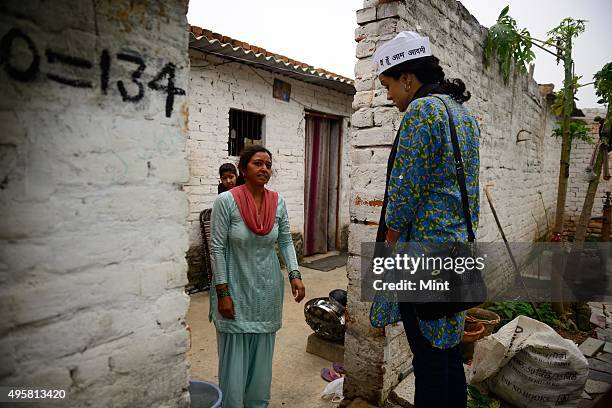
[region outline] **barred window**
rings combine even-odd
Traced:
[[[253,144],[263,144],[263,125],[264,115],[235,109],[230,109],[229,114],[229,125],[228,154],[231,156],[239,156],[242,150],[246,147]]]

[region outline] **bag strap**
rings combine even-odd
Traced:
[[[457,181],[460,188],[464,219],[467,227],[468,239],[469,242],[475,242],[475,236],[473,231],[466,184],[463,161],[457,135],[451,112],[446,102],[442,97],[434,96],[443,103],[448,114],[449,118],[450,131],[454,157]]]

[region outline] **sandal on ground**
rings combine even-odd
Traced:
[[[325,381],[330,382],[331,382],[342,377],[342,376],[332,369],[326,368],[322,368],[321,371],[321,376]]]
[[[341,375],[344,374],[346,374],[344,363],[340,362],[334,362],[332,366],[333,370],[337,373]]]

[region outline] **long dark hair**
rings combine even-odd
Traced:
[[[471,93],[467,91],[464,82],[460,79],[446,79],[444,72],[439,63],[439,59],[434,56],[427,56],[425,57],[409,60],[394,66],[383,72],[383,75],[391,77],[395,79],[399,79],[402,73],[413,73],[423,85],[431,84],[435,84],[439,86],[442,93],[449,95],[457,102],[462,103],[470,99]]]
[[[240,175],[237,180],[237,185],[242,185],[245,181],[244,176],[244,172],[247,166],[251,159],[256,153],[263,152],[267,153],[272,161],[272,153],[262,145],[253,144],[243,149],[240,155],[238,166],[238,168],[240,171]]]

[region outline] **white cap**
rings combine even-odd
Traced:
[[[429,38],[421,36],[415,32],[407,31],[403,31],[398,34],[391,40],[379,47],[374,54],[374,60],[376,64],[377,74],[379,75],[388,69],[396,65],[406,61],[432,55]]]

